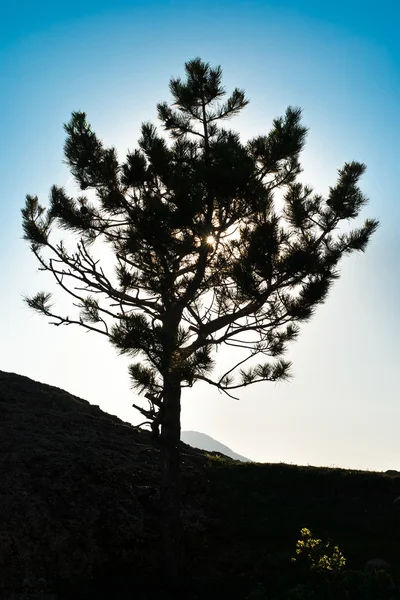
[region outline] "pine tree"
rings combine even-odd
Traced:
[[[167,141],[151,123],[143,123],[137,149],[127,155],[125,162],[120,165],[115,148],[106,148],[90,126],[84,112],[74,112],[65,129],[67,137],[64,149],[66,161],[81,190],[92,190],[92,200],[84,195],[72,199],[62,187],[52,186],[48,208],[41,206],[37,197],[28,195],[22,212],[24,235],[43,270],[51,272],[60,287],[71,296],[81,312],[73,318],[55,313],[49,292],[25,299],[30,307],[52,319],[53,325],[75,324],[107,336],[119,352],[137,359],[128,367],[134,389],[147,400],[148,406],[133,404],[150,426],[161,447],[162,462],[161,494],[163,509],[165,564],[171,578],[177,580],[182,559],[180,515],[180,418],[182,389],[202,380],[231,396],[236,389],[260,382],[288,379],[291,364],[283,359],[288,343],[296,339],[301,323],[308,321],[339,275],[338,266],[344,255],[364,250],[378,223],[367,219],[359,228],[344,232],[342,223],[356,218],[367,201],[357,184],[366,167],[358,162],[347,163],[339,170],[338,179],[325,198],[297,180],[301,170],[299,159],[308,132],[301,122],[301,109],[289,107],[283,117],[275,119],[270,132],[243,143],[237,133],[224,127],[224,122],[239,113],[248,103],[243,90],[236,88],[228,98],[222,83],[222,70],[196,59],[185,64],[186,79],[170,79],[170,90],[174,102],[158,104],[158,116],[168,136]],[[216,349],[222,344],[238,347],[246,356],[221,376],[213,375]],[[107,242],[115,257],[114,281],[93,257],[93,244],[99,239]],[[79,241],[71,254],[63,242],[53,243],[50,239],[53,225],[73,232]],[[279,208],[273,194],[282,189],[283,206]]]

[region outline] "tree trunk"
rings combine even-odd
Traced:
[[[174,587],[178,586],[181,572],[183,557],[183,550],[182,527],[180,516],[181,493],[180,470],[180,439],[181,427],[180,423],[181,401],[181,386],[179,378],[175,377],[170,373],[164,379],[163,417],[161,427],[161,456],[162,462],[161,487],[162,521],[164,549],[164,579],[169,585]]]

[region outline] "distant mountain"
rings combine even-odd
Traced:
[[[192,447],[211,452],[217,452],[239,461],[246,462],[251,462],[251,460],[240,455],[231,450],[230,448],[219,442],[206,434],[194,431],[183,431],[181,434],[181,440]]]

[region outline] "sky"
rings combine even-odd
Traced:
[[[17,373],[62,388],[135,425],[142,419],[131,406],[135,399],[127,373],[128,359],[118,356],[106,338],[76,327],[53,327],[23,304],[22,295],[53,290],[61,308],[72,306],[46,274],[41,273],[27,242],[22,239],[21,212],[27,194],[37,195],[45,206],[51,185],[70,185],[70,175],[63,161],[64,125],[74,110],[83,110],[105,144],[116,146],[120,158],[136,147],[142,121],[156,121],[156,103],[170,99],[168,86],[171,76],[183,75],[184,63],[197,56],[223,68],[226,88],[243,87],[251,102],[241,116],[229,123],[245,140],[268,132],[274,117],[284,114],[287,105],[302,106],[304,122],[310,129],[302,159],[304,180],[322,195],[336,182],[337,170],[345,161],[358,160],[368,165],[360,187],[371,200],[362,217],[378,217],[382,224],[364,254],[352,255],[343,261],[340,279],[311,322],[304,325],[299,339],[290,349],[294,377],[289,383],[264,383],[242,390],[237,402],[200,383],[183,393],[182,429],[204,432],[252,460],[373,470],[400,469],[400,397],[398,389],[400,322],[398,309],[400,290],[400,204],[398,178],[400,163],[400,39],[398,32],[400,9],[397,0],[368,1],[246,0],[182,2],[176,1],[70,0],[66,2],[5,2],[0,23],[0,282],[0,370]],[[228,357],[220,349],[217,359],[224,365]]]

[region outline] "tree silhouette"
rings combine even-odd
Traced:
[[[81,190],[93,190],[93,197],[70,198],[62,187],[52,186],[48,209],[40,205],[37,197],[28,195],[22,212],[24,234],[40,264],[73,299],[80,312],[74,319],[55,313],[49,292],[25,299],[30,307],[52,319],[54,325],[76,324],[107,336],[119,352],[137,359],[128,367],[133,387],[148,400],[148,406],[134,404],[159,440],[162,458],[162,499],[166,566],[171,579],[177,579],[182,559],[180,516],[180,418],[182,389],[202,380],[230,396],[238,389],[258,382],[283,380],[289,376],[290,364],[282,358],[288,343],[298,336],[300,324],[310,319],[316,307],[325,300],[332,283],[339,276],[338,265],[345,254],[364,250],[378,223],[367,219],[361,227],[345,232],[340,224],[355,219],[367,201],[357,185],[366,167],[358,162],[347,163],[339,171],[337,182],[325,199],[297,180],[301,171],[299,156],[305,142],[307,130],[301,123],[301,109],[289,107],[283,117],[274,119],[271,131],[242,144],[238,134],[224,127],[224,121],[238,114],[248,103],[244,91],[236,88],[226,100],[221,67],[212,68],[198,58],[185,64],[186,79],[170,79],[170,89],[174,102],[158,104],[158,116],[170,138],[168,142],[151,123],[143,123],[138,147],[120,165],[115,148],[106,148],[93,131],[83,112],[74,112],[66,127],[65,159]],[[215,350],[221,344],[237,347],[245,356],[219,377],[213,375]],[[93,255],[93,246],[97,239],[107,242],[115,257],[115,273],[107,274]],[[64,242],[49,241],[53,224],[79,236],[74,251],[69,253]],[[283,190],[282,208],[278,207],[273,192]]]

